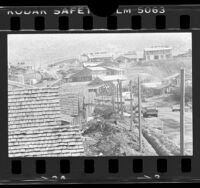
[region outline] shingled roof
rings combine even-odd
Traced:
[[[8,90],[12,90],[11,87],[18,88],[16,89],[30,88],[37,88],[31,85],[24,84],[19,82],[8,80]]]
[[[50,88],[37,88],[14,90],[8,92],[8,134],[9,136],[8,141],[8,145],[9,157],[47,157],[70,156],[78,156],[83,155],[84,151],[79,125],[61,125],[60,114],[60,102],[59,97],[58,88]]]

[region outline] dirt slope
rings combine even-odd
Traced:
[[[102,122],[98,122],[95,120],[93,120],[88,123],[87,127],[83,133],[84,139],[85,137],[84,145],[86,156],[140,156],[145,155],[150,156],[154,156],[158,154],[155,151],[151,146],[146,140],[147,139],[143,138],[143,147],[142,151],[139,151],[138,133],[138,129],[134,128],[132,131],[120,125],[126,123],[122,120],[117,123],[117,125],[113,123],[107,122],[103,125],[102,126]]]
[[[154,61],[142,63],[136,65],[130,64],[126,72],[128,78],[134,80],[136,77],[137,79],[138,74],[141,74],[143,78],[148,80],[151,81],[158,81],[163,78],[179,72],[180,70],[180,68],[185,68],[186,72],[191,72],[192,70],[192,59],[191,57],[187,57],[183,58],[180,57],[175,59],[158,61]]]

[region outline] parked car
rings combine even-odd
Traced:
[[[180,105],[173,105],[171,108],[173,112],[178,111],[180,111]]]
[[[171,107],[172,111],[173,112],[180,111],[180,105],[174,105]],[[190,108],[189,106],[185,106],[185,112],[187,112],[191,109]]]
[[[148,107],[144,108],[142,112],[143,112],[143,117],[146,118],[154,116],[152,117],[158,117],[158,111],[157,107]]]

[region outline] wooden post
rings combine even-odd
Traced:
[[[83,97],[83,112],[84,120],[87,121],[87,114],[86,110],[85,97]]]
[[[117,89],[117,112],[119,112],[119,80],[117,83],[117,87],[116,85]]]
[[[133,99],[132,95],[133,97],[132,92],[132,80],[130,80],[130,108],[131,112],[130,123],[130,130],[132,130],[133,126]]]
[[[138,116],[139,130],[139,150],[142,151],[142,132],[141,117],[141,89],[140,82],[140,78],[138,75]]]
[[[164,134],[164,124],[162,120],[161,119],[162,129],[162,134]]]
[[[180,93],[181,97],[180,106],[180,154],[183,155],[184,155],[184,144],[185,128],[184,116],[185,114],[185,70],[183,69],[181,69],[180,77],[181,81],[180,86]]]
[[[122,81],[120,81],[119,83],[119,87],[120,101],[120,106],[121,116],[123,116],[123,110],[122,97]]]
[[[113,111],[115,111],[115,88],[113,88],[112,95],[112,99]]]

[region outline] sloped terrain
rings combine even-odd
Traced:
[[[126,121],[122,120],[118,120],[117,122],[110,122],[105,120],[103,121],[93,120],[87,123],[89,124],[85,125],[87,126],[83,132],[84,142],[84,147],[86,156],[144,156],[156,156],[157,154],[153,148],[151,146],[146,140],[147,139],[143,138],[142,149],[142,151],[139,150],[139,146],[138,129],[136,128],[129,130],[128,125],[126,125]]]
[[[153,61],[147,62],[142,63],[135,65],[130,64],[128,68],[126,73],[128,78],[134,80],[136,77],[137,79],[138,74],[141,74],[144,80],[145,79],[151,81],[158,81],[163,78],[179,72],[180,72],[180,68],[185,68],[186,72],[190,72],[191,74],[192,68],[192,58],[190,57],[185,58],[187,57],[182,58],[180,57],[181,58],[176,58],[168,60]]]

